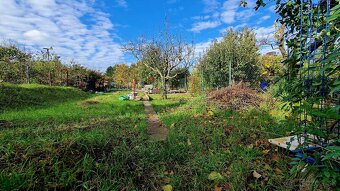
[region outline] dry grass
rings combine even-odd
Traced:
[[[249,88],[243,83],[241,82],[237,84],[230,87],[220,89],[212,92],[208,94],[207,99],[208,101],[217,103],[220,106],[224,108],[228,108],[232,110],[243,110],[249,107],[259,107],[262,99],[258,94],[258,91]]]
[[[81,105],[90,105],[99,104],[99,102],[94,100],[89,100],[81,102]]]

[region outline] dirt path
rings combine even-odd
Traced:
[[[147,132],[152,140],[166,140],[168,134],[168,130],[160,120],[158,116],[154,110],[150,102],[148,101],[143,101],[145,108],[145,112],[147,115],[147,121],[148,125]]]

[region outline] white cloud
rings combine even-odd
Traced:
[[[276,9],[275,11],[276,5],[273,5],[269,7],[268,10],[274,13],[276,13]]]
[[[267,20],[271,17],[268,15],[266,15],[262,17],[261,16],[260,20]]]
[[[263,45],[265,46],[261,46],[259,52],[262,56],[263,55],[270,52],[275,52],[279,54],[279,50],[275,49],[274,49],[269,45]]]
[[[120,7],[127,8],[128,6],[127,1],[125,0],[116,0],[117,5]]]
[[[224,23],[229,24],[233,23],[235,20],[236,13],[240,3],[239,0],[228,0],[223,3],[223,6],[221,14],[221,19]]]
[[[223,9],[226,10],[234,10],[240,7],[240,1],[238,0],[228,0],[224,2],[223,5]]]
[[[247,7],[251,8],[252,10],[256,5],[256,1],[258,0],[249,0],[245,1],[247,2]]]
[[[210,39],[209,41],[203,42],[202,42],[195,44],[195,53],[196,57],[198,57],[202,55],[203,55],[203,54],[210,46],[212,42]]]
[[[229,25],[237,21],[245,22],[256,14],[256,10],[253,10],[253,6],[255,6],[255,0],[251,0],[247,1],[248,5],[249,6],[245,8],[241,6],[240,5],[240,0],[226,0],[222,5],[216,0],[202,0],[205,5],[205,11],[206,13],[210,13],[210,15],[200,16],[196,16],[191,19],[203,21],[209,19],[214,21],[215,22],[222,22]]]
[[[241,11],[237,13],[237,20],[244,22],[248,21],[248,20],[256,14],[255,10],[251,9],[248,9]]]
[[[217,26],[221,25],[221,23],[217,21],[204,21],[202,22],[194,23],[191,29],[190,30],[190,31],[195,32],[199,32],[206,29],[209,29],[219,27]]]
[[[120,44],[114,40],[118,36],[114,33],[115,25],[109,20],[109,15],[97,9],[91,8],[91,2],[79,1],[43,0],[28,0],[24,1],[8,0],[0,0],[0,39],[14,40],[20,44],[22,44],[34,51],[38,51],[45,47],[53,47],[54,52],[62,57],[65,62],[73,58],[78,62],[83,65],[93,69],[99,69],[103,71],[108,66],[123,61],[123,55]],[[84,19],[85,18],[91,22],[86,22]]]
[[[223,39],[223,37],[219,37],[217,38],[213,40],[214,39],[209,39],[208,41],[197,43],[195,45],[195,56],[198,57],[203,56],[204,52],[207,51],[210,46],[214,41],[221,42]]]
[[[221,29],[219,32],[222,34],[226,34],[228,28],[229,30],[230,28],[234,30],[238,30],[242,28],[247,26],[247,24],[245,23],[240,24],[235,26],[231,26],[226,28]]]
[[[261,45],[260,48],[260,54],[265,54],[269,52],[279,52],[276,45],[275,46],[275,41],[274,36],[275,28],[272,26],[268,26],[270,27],[259,27],[254,29],[254,33],[255,31],[257,41],[259,41],[264,40],[273,45],[273,47],[270,45]],[[274,50],[273,48],[274,46]]]
[[[26,40],[31,42],[33,43],[37,43],[46,41],[50,37],[47,33],[39,31],[40,30],[30,30],[26,32],[22,35],[26,38]]]
[[[264,21],[269,19],[270,17],[270,15],[266,15],[261,17],[260,17],[256,23],[258,25],[262,23]]]
[[[221,14],[221,19],[224,23],[229,24],[233,23],[235,20],[236,11],[226,11]]]
[[[240,1],[238,0],[228,0],[224,2],[223,7],[221,13],[221,19],[224,23],[229,24],[231,24],[235,22],[236,21],[246,22],[249,18],[253,17],[256,13],[252,8],[250,8],[253,4],[252,0],[248,2],[248,8],[240,7]]]
[[[269,40],[273,40],[275,29],[275,28],[271,26],[269,27],[259,27],[254,29],[254,31],[256,35],[257,40],[267,39]]]
[[[200,16],[196,16],[191,19],[198,20],[200,21],[195,23],[194,23],[192,28],[190,31],[196,32],[200,32],[202,30],[208,29],[215,28],[219,26],[223,23],[227,24],[231,24],[235,22],[237,18],[236,19],[236,15],[240,15],[242,17],[246,17],[247,13],[242,14],[244,13],[237,14],[237,11],[240,6],[240,4],[239,0],[228,0],[224,2],[222,6],[221,5],[217,0],[202,0],[205,5],[205,11],[206,13],[210,13],[210,15]],[[209,21],[205,21],[209,19],[211,20]],[[245,11],[250,11],[249,9]],[[251,17],[252,15],[248,16]]]
[[[218,0],[203,0],[204,6],[205,4],[205,8],[204,12],[208,13],[213,12],[214,12],[219,8],[220,2],[219,4]]]

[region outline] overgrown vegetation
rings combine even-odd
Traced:
[[[23,83],[38,83],[52,86],[52,85],[75,86],[83,89],[86,85],[85,83],[90,79],[98,79],[102,76],[100,73],[82,66],[72,61],[68,65],[62,62],[58,55],[50,51],[52,49],[48,47],[48,51],[37,54],[33,54],[26,50],[19,47],[19,45],[2,43],[0,46],[0,82],[6,82],[18,84]]]
[[[229,29],[227,30],[225,35],[220,42],[216,41],[212,44],[200,60],[198,66],[202,73],[205,86],[209,88],[218,88],[230,86],[235,82],[237,83],[243,81],[251,85],[257,85],[260,75],[260,69],[259,56],[258,52],[259,48],[256,43],[255,33],[250,28],[243,28],[242,30],[236,31]]]
[[[152,103],[155,109],[160,113],[161,119],[170,129],[169,140],[169,148],[173,154],[168,157],[169,165],[164,172],[164,179],[175,188],[173,190],[218,190],[297,190],[305,186],[304,189],[310,189],[309,183],[298,177],[292,177],[290,172],[292,159],[287,151],[283,149],[279,149],[270,145],[267,139],[270,138],[290,135],[295,128],[297,124],[291,120],[281,123],[285,118],[290,117],[290,113],[277,113],[272,111],[279,110],[273,103],[268,101],[262,102],[261,107],[251,107],[246,111],[241,112],[231,111],[219,108],[207,103],[203,97],[190,98],[188,95],[182,96],[173,95],[166,101],[160,99],[160,97],[154,96]],[[327,185],[318,185],[320,189],[333,189]],[[175,151],[180,149],[182,152]],[[270,96],[264,94],[261,96]]]
[[[303,155],[302,160],[296,159],[294,170],[297,174],[302,173],[305,178],[310,176],[314,177],[316,183],[322,182],[331,185],[339,185],[340,179],[339,169],[340,145],[339,134],[335,127],[340,128],[340,111],[339,104],[340,96],[339,89],[340,91],[339,42],[339,25],[340,9],[339,0],[327,0],[317,2],[296,0],[291,0],[287,1],[277,1],[275,10],[279,17],[278,21],[285,31],[282,40],[285,40],[289,51],[289,55],[284,61],[287,70],[285,80],[282,90],[285,92],[284,100],[290,103],[285,106],[291,109],[300,124],[299,128],[295,128],[300,137],[306,137],[307,133],[315,135],[318,139],[310,140],[319,145],[324,145],[312,152],[306,152],[305,144],[300,145]],[[257,8],[265,6],[266,2],[262,0],[257,0]],[[306,157],[311,157],[316,160],[313,162],[305,163]]]
[[[100,74],[77,65],[67,66],[61,63],[59,57],[48,52],[35,58],[30,54],[12,45],[0,46],[0,190],[166,190],[307,190],[313,188],[324,190],[335,190],[340,183],[339,166],[339,138],[334,129],[339,123],[339,30],[340,5],[338,0],[321,1],[318,6],[312,5],[313,1],[289,0],[284,2],[279,0],[276,7],[279,29],[275,34],[282,56],[259,55],[257,41],[254,32],[247,28],[238,31],[228,30],[222,40],[213,42],[193,70],[190,77],[190,94],[170,95],[168,100],[161,99],[162,95],[153,96],[152,104],[169,130],[169,137],[164,141],[152,141],[147,137],[144,109],[141,101],[118,101],[118,97],[129,92],[120,92],[108,94],[91,94],[72,88],[52,86],[56,85],[81,87],[91,78],[102,78]],[[126,46],[125,50],[134,53],[139,63],[129,66],[121,64],[108,68],[106,74],[119,88],[128,87],[133,79],[141,83],[160,83],[163,88],[163,98],[167,95],[167,84],[174,88],[186,86],[189,68],[194,62],[192,47],[181,38],[166,31],[151,41],[144,39]],[[313,141],[323,147],[307,152],[301,145],[301,155],[297,157],[285,150],[270,145],[267,139],[292,135],[307,136],[307,132],[317,136]],[[268,92],[254,90],[262,80],[272,84]],[[308,35],[311,26],[324,29]],[[257,8],[266,4],[263,0],[257,0]],[[34,82],[47,85],[22,84]],[[246,6],[246,2],[241,0],[241,5]],[[307,161],[311,156],[314,162]],[[13,85],[4,81],[22,85]]]
[[[293,121],[288,121],[286,125],[278,122],[289,116],[289,113],[273,113],[275,106],[270,102],[262,102],[261,108],[253,108],[243,112],[223,110],[207,103],[203,97],[192,97],[188,94],[180,95],[170,95],[169,100],[162,100],[160,95],[153,96],[152,104],[170,131],[168,139],[162,142],[155,142],[148,139],[145,130],[146,126],[145,121],[144,108],[141,102],[133,101],[118,101],[118,97],[126,92],[85,96],[81,94],[73,99],[49,106],[29,108],[25,106],[16,106],[15,111],[10,108],[0,114],[0,120],[7,121],[9,125],[1,126],[0,133],[0,176],[0,190],[26,189],[37,190],[44,189],[58,189],[143,190],[160,190],[165,186],[170,186],[175,190],[210,190],[214,189],[237,190],[293,190],[299,188],[299,184],[304,182],[299,178],[291,176],[289,172],[291,168],[289,163],[291,159],[285,150],[281,150],[269,145],[267,138],[289,135],[296,125]],[[34,95],[49,98],[42,93]],[[51,88],[43,86],[37,86],[41,88]],[[29,89],[35,87],[25,87]]]
[[[143,160],[147,155],[144,147],[138,148],[147,140],[144,132],[145,124],[144,108],[141,102],[119,102],[118,98],[120,94],[88,95],[69,88],[64,88],[40,86],[12,86],[6,88],[23,94],[32,93],[26,98],[27,102],[39,101],[44,103],[44,107],[30,107],[33,105],[8,105],[5,112],[0,113],[0,121],[6,121],[8,125],[0,126],[0,190],[12,190],[19,189],[23,190],[62,189],[89,189],[94,188],[103,190],[117,190],[125,187],[134,188],[141,187],[152,178],[153,170],[147,160]],[[96,104],[82,104],[91,101]],[[52,93],[56,96],[53,101]]]

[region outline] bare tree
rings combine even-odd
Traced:
[[[280,53],[281,53],[282,57],[287,58],[288,56],[287,51],[285,48],[285,25],[281,24],[282,25],[277,26],[277,23],[274,24],[275,30],[274,37],[276,41],[274,43],[272,42],[267,38],[261,39],[260,41],[260,45],[269,45],[273,48],[271,49],[279,49]]]
[[[164,31],[160,33],[160,35],[148,40],[144,37],[140,37],[136,42],[131,42],[124,46],[124,50],[128,52],[132,53],[135,58],[153,71],[160,77],[162,84],[163,95],[161,96],[165,99],[167,98],[167,94],[166,85],[168,80],[174,78],[178,75],[180,71],[186,71],[177,69],[187,69],[194,64],[194,47],[192,43],[190,44],[180,35],[175,35],[170,33],[166,26],[166,28]]]

